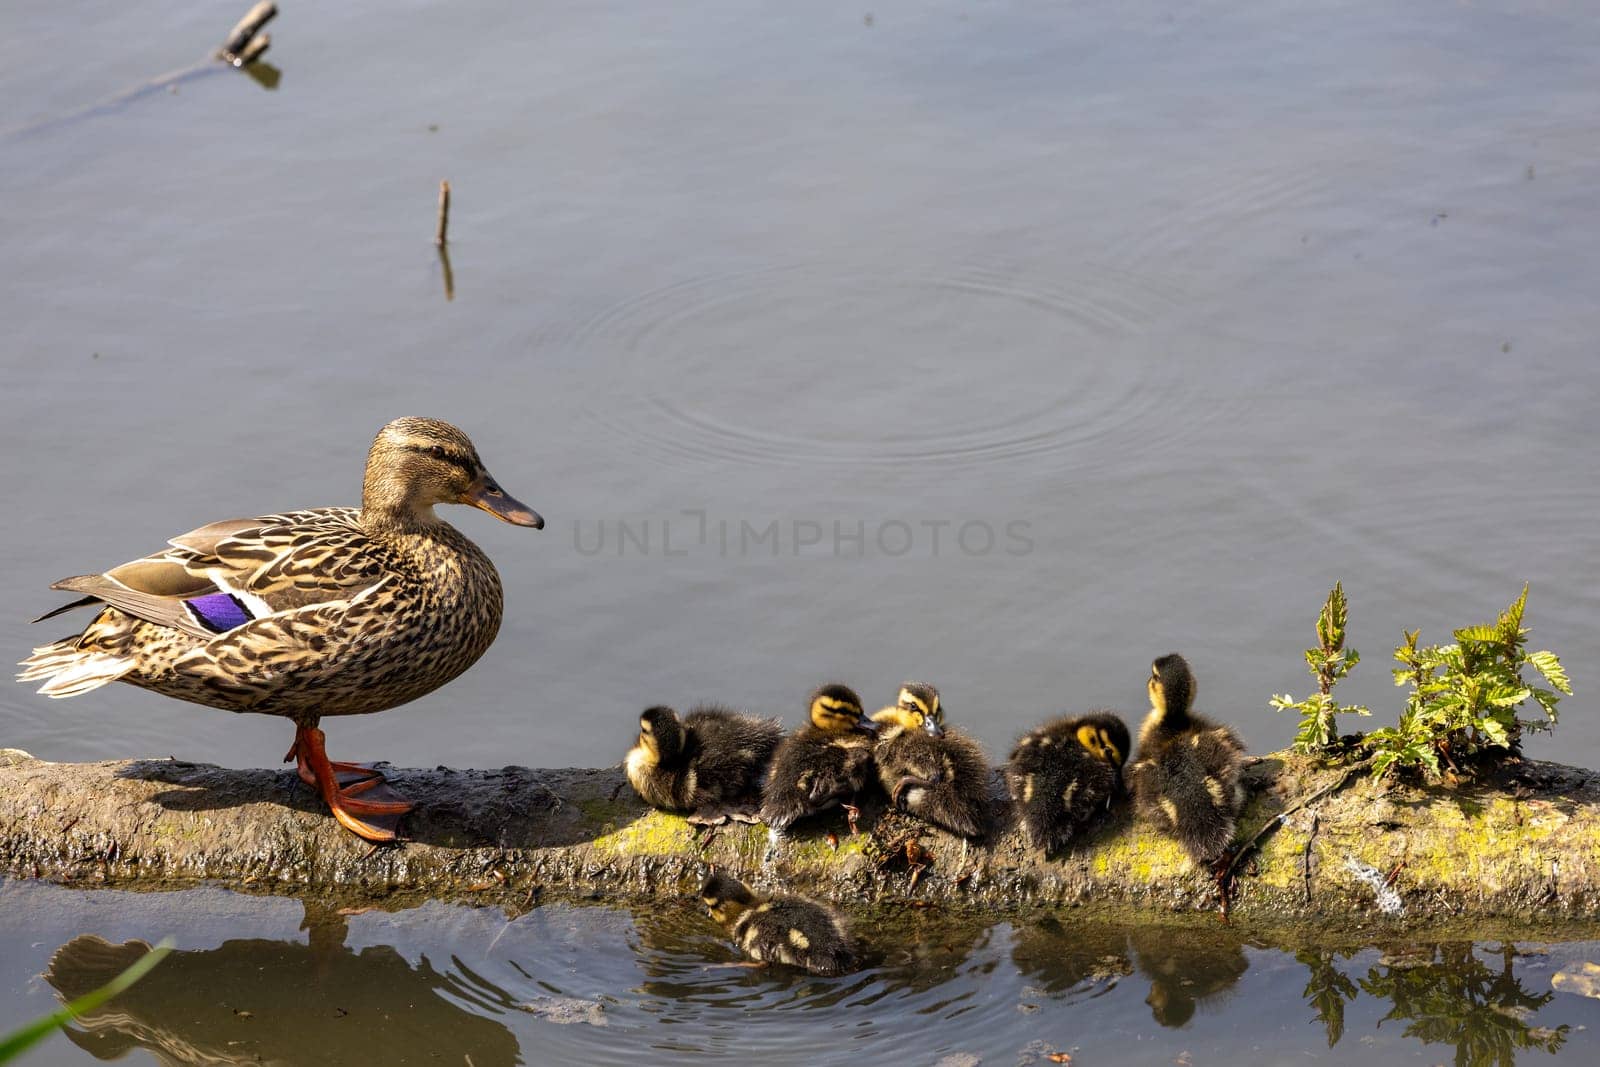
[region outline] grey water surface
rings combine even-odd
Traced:
[[[452,513],[502,569],[508,610],[499,641],[471,673],[404,710],[333,724],[333,756],[427,765],[600,765],[620,759],[642,706],[719,699],[797,721],[810,688],[835,678],[882,702],[909,676],[940,684],[950,713],[997,755],[1044,715],[1101,704],[1139,715],[1150,657],[1181,649],[1198,671],[1201,703],[1262,751],[1288,743],[1295,724],[1266,709],[1270,694],[1307,689],[1301,654],[1328,586],[1343,580],[1362,664],[1340,693],[1394,719],[1387,655],[1405,628],[1433,641],[1495,614],[1529,581],[1533,642],[1562,654],[1578,691],[1530,754],[1595,765],[1600,491],[1593,476],[1599,394],[1600,22],[1579,2],[1418,1],[753,3],[310,3],[288,0],[272,29],[275,88],[223,69],[127,92],[205,55],[245,4],[13,2],[0,7],[0,200],[7,284],[0,286],[0,490],[8,501],[0,643],[16,659],[70,625],[26,621],[63,601],[49,581],[125,561],[202,522],[357,499],[366,443],[389,417],[434,414],[467,429],[500,482],[549,520],[539,533]],[[0,742],[56,761],[170,755],[240,767],[274,764],[291,739],[285,723],[178,705],[122,686],[56,704],[14,685],[0,690]],[[774,1006],[760,1040],[798,1050],[878,1025],[917,1034],[908,1063],[963,1050],[967,1024],[891,994],[855,1015],[813,1017],[839,988],[742,975],[705,999]],[[559,996],[599,997],[649,966],[633,918],[595,910],[550,944],[604,943],[616,957],[577,951]],[[1238,996],[1202,999],[1189,1025],[1238,1058],[1256,1042],[1320,1053],[1321,1034]],[[1129,992],[1106,1057],[1165,1063],[1180,1051]],[[734,1048],[741,1035],[668,982],[661,1013],[694,1049]],[[411,961],[467,919],[388,919],[370,936]],[[1008,952],[1001,929],[927,1003],[974,996]],[[1240,988],[1291,994],[1305,966],[1247,947]],[[12,920],[0,940],[13,990],[54,951]],[[448,271],[431,245],[438,180],[455,188]],[[1064,1032],[1096,1032],[1098,1000],[1067,998]],[[291,937],[249,901],[237,936]],[[1372,1056],[1432,1056],[1387,1025]],[[1031,1041],[1084,1042],[1020,1024],[1009,991],[1000,1014]],[[471,1015],[494,1000],[446,990]],[[107,906],[69,893],[63,914]]]

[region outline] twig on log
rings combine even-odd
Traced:
[[[438,202],[435,244],[442,249],[447,244],[447,237],[451,192],[448,180],[442,180],[440,184]]]
[[[1225,887],[1231,884],[1235,870],[1242,859],[1255,850],[1261,840],[1283,823],[1293,814],[1343,787],[1357,772],[1370,767],[1372,761],[1370,757],[1345,769],[1344,773],[1331,784],[1319,790],[1269,819],[1241,846],[1234,853],[1219,877],[1219,883]]]
[[[1305,896],[1305,903],[1309,906],[1312,897],[1311,866],[1312,849],[1321,817],[1313,811],[1311,828],[1308,835],[1303,855],[1303,872]]]

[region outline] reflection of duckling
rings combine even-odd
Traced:
[[[714,919],[726,928],[745,955],[757,963],[783,963],[820,975],[833,976],[847,972],[857,966],[857,954],[844,919],[837,911],[823,904],[799,897],[779,896],[763,901],[738,879],[715,872],[705,880],[699,895]]]
[[[747,805],[759,796],[761,777],[782,734],[780,723],[709,706],[694,708],[681,720],[672,708],[658,706],[641,713],[639,739],[624,761],[628,779],[643,800],[657,808],[680,811],[694,811],[703,817],[722,815],[724,806]]]
[[[1243,805],[1244,793],[1240,777],[1245,748],[1231,729],[1189,714],[1196,686],[1191,670],[1183,657],[1175,653],[1155,659],[1147,685],[1152,707],[1141,729],[1138,759],[1128,768],[1127,777],[1140,815],[1180,841],[1197,865],[1213,865],[1225,854],[1233,839],[1237,817]]]
[[[1190,1021],[1199,1007],[1214,1006],[1234,988],[1250,966],[1242,941],[1233,934],[1213,929],[1197,931],[1140,924],[1129,929],[1129,943],[1138,969],[1151,980],[1151,986],[1146,1001],[1156,1022],[1165,1027],[1182,1027]]]
[[[962,734],[945,731],[939,693],[933,686],[909,681],[902,686],[896,705],[877,712],[872,718],[882,727],[873,752],[880,781],[894,804],[945,830],[969,838],[982,837],[991,821],[990,768],[986,755],[976,741]]]
[[[1005,768],[1006,782],[1029,845],[1049,853],[1064,849],[1074,837],[1087,830],[1107,812],[1122,792],[1121,770],[1130,749],[1130,733],[1122,720],[1112,713],[1099,711],[1082,716],[1056,718],[1038,727],[1018,741]]]
[[[847,686],[830,683],[815,692],[810,703],[810,723],[782,741],[774,752],[763,793],[760,819],[775,831],[781,832],[798,819],[849,803],[865,785],[871,772],[873,735],[879,727],[864,715],[859,697]]]

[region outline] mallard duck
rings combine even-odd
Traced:
[[[630,783],[645,802],[665,810],[693,812],[703,822],[741,814],[740,809],[758,803],[762,776],[783,733],[781,725],[774,719],[761,719],[712,705],[693,708],[681,721],[672,707],[656,706],[641,713],[637,744],[627,755],[624,766]]]
[[[1147,686],[1152,707],[1141,728],[1138,757],[1126,772],[1139,815],[1179,841],[1197,865],[1208,866],[1219,862],[1231,845],[1244,794],[1240,778],[1245,748],[1231,729],[1189,713],[1197,686],[1185,658],[1175,653],[1154,660]]]
[[[859,697],[847,686],[829,683],[811,695],[808,724],[781,741],[773,755],[764,788],[760,813],[762,821],[778,835],[799,819],[844,805],[854,826],[853,798],[866,786],[872,771],[872,741],[878,725],[864,715]]]
[[[873,755],[881,784],[894,805],[952,833],[969,838],[983,837],[992,821],[989,760],[979,744],[971,738],[943,727],[944,711],[937,688],[925,683],[904,682],[895,705],[876,712],[872,718],[881,726]]]
[[[331,507],[216,522],[170,539],[168,548],[104,572],[62,579],[51,586],[85,595],[41,617],[40,622],[77,606],[99,607],[84,631],[36,649],[22,664],[21,681],[44,681],[39,691],[54,698],[77,696],[118,680],[174,697],[230,711],[280,715],[294,720],[297,734],[288,754],[344,827],[371,841],[393,840],[395,832],[358,816],[403,814],[409,803],[361,798],[384,779],[363,764],[329,762],[319,721],[325,716],[375,713],[411,701],[445,684],[471,666],[494,641],[502,615],[502,588],[495,568],[479,548],[433,512],[437,504],[468,503],[518,526],[541,528],[544,520],[500,489],[464,432],[436,419],[401,418],[380,430],[368,454],[361,508]]]
[[[817,975],[836,976],[856,968],[859,957],[845,920],[839,912],[824,904],[798,896],[779,896],[762,900],[737,878],[721,873],[712,873],[705,881],[699,893],[712,918],[727,929],[746,957],[758,963],[778,963],[798,967]]]
[[[1111,808],[1122,792],[1122,769],[1130,749],[1130,733],[1125,723],[1112,712],[1097,711],[1081,716],[1065,716],[1048,721],[1021,738],[1009,756],[1005,771],[1008,790],[1030,847],[1050,853],[1064,849],[1078,835],[1091,829]]]

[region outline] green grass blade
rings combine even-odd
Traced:
[[[158,964],[173,948],[172,940],[166,939],[105,985],[67,1004],[57,1012],[28,1024],[12,1033],[0,1037],[0,1063],[8,1062],[52,1034],[56,1030],[79,1016],[93,1010],[131,986]]]

